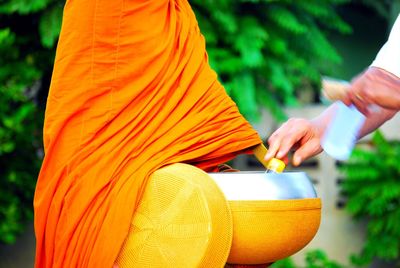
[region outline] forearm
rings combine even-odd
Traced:
[[[359,135],[359,139],[370,133],[378,128],[384,123],[395,115],[397,111],[380,108],[379,107],[379,111],[373,112],[367,117],[363,126],[360,131]]]
[[[336,107],[337,106],[333,103],[318,116],[315,118],[311,120],[312,124],[316,126],[320,131],[322,133],[324,133],[327,127],[331,121],[335,113]]]
[[[370,114],[366,119],[359,133],[358,137],[359,139],[370,133],[379,127],[388,120],[392,118],[396,113],[397,111],[380,108],[378,108],[379,110]],[[322,133],[324,133],[335,113],[336,106],[337,105],[333,104],[327,108],[321,115],[312,120],[313,124],[320,129]]]

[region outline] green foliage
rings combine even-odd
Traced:
[[[42,16],[40,17],[39,26],[39,30],[41,38],[41,42],[44,47],[48,48],[52,48],[54,44],[58,37],[61,28],[61,24],[62,10],[59,6],[52,6],[54,7],[50,8],[43,12]]]
[[[40,164],[41,130],[43,114],[41,110],[34,101],[34,97],[42,85],[41,79],[45,73],[50,71],[54,53],[54,45],[59,32],[61,16],[61,6],[50,0],[11,0],[0,2],[0,116],[0,242],[11,243],[15,241],[17,234],[24,230],[25,223],[32,218],[32,202],[35,184]]]
[[[289,0],[273,1],[251,0],[231,1],[195,0],[191,2],[196,12],[200,27],[207,40],[207,50],[211,64],[219,75],[228,92],[236,102],[240,110],[250,121],[258,120],[260,107],[268,107],[277,120],[285,120],[286,116],[282,111],[281,105],[297,105],[296,95],[302,90],[317,90],[320,86],[320,73],[330,74],[327,66],[341,63],[341,58],[329,42],[326,36],[331,31],[343,33],[350,33],[352,29],[336,14],[335,7],[348,1],[330,0],[321,0],[299,1]]]
[[[212,64],[226,86],[228,93],[234,98],[244,115],[251,120],[257,119],[259,108],[265,105],[280,120],[287,118],[282,111],[282,104],[295,104],[297,89],[319,88],[319,72],[324,69],[325,63],[338,63],[341,59],[325,37],[328,31],[350,32],[349,28],[338,16],[335,11],[335,6],[345,1],[339,0],[320,0],[301,1],[287,0],[273,1],[195,0],[190,2],[196,11],[200,26],[207,39],[209,56]],[[14,241],[18,233],[22,231],[26,221],[32,218],[32,205],[33,191],[40,163],[41,131],[44,102],[52,69],[55,47],[60,29],[64,0],[2,0],[0,4],[0,180],[0,241],[10,243]]]
[[[312,250],[314,251],[307,252],[305,258],[305,264],[304,268],[340,268],[345,267],[329,259],[324,251],[320,250]],[[278,261],[271,266],[271,268],[298,268],[294,262],[289,258],[286,259]]]
[[[347,210],[357,219],[367,221],[367,239],[365,244],[361,253],[356,256],[352,256],[353,263],[357,265],[362,265],[369,264],[375,257],[387,261],[400,261],[400,156],[400,142],[389,143],[380,132],[376,132],[373,137],[371,148],[365,149],[355,149],[348,163],[346,163],[341,167],[341,171],[346,175],[346,179],[343,184],[343,190],[348,197]]]

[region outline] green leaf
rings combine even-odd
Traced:
[[[2,144],[1,143],[0,150],[0,155],[5,153],[9,153],[13,151],[15,148],[16,144],[12,142],[6,142]]]
[[[22,14],[26,14],[39,11],[46,7],[46,5],[52,0],[10,0],[5,3],[0,4],[0,13],[9,14],[15,13]]]
[[[386,140],[383,135],[380,131],[375,131],[373,135],[372,140],[373,143],[376,147],[379,153],[390,153],[392,150],[391,146]]]
[[[313,15],[315,17],[322,17],[324,18],[330,16],[332,13],[331,7],[325,1],[325,3],[310,1],[299,1],[298,3],[298,7],[305,11],[309,14]]]
[[[0,45],[4,45],[4,43],[8,43],[8,39],[9,40],[11,36],[11,32],[9,28],[4,28],[6,29],[0,29]]]
[[[285,29],[294,34],[302,34],[306,32],[307,32],[307,27],[300,22],[294,14],[287,9],[283,7],[279,6],[275,6],[271,8],[269,15],[269,19],[270,19],[278,24],[277,25]]]
[[[233,79],[232,84],[232,93],[233,97],[237,104],[241,112],[245,117],[251,121],[255,121],[259,119],[258,114],[257,108],[258,109],[256,98],[256,91],[254,79],[250,72],[244,72],[239,74]]]
[[[236,17],[229,13],[225,12],[224,12],[221,10],[214,10],[216,11],[212,13],[213,17],[218,24],[223,30],[224,31],[229,34],[235,34],[238,28],[236,20]]]
[[[42,45],[45,47],[50,48],[54,46],[55,42],[57,39],[61,29],[62,15],[62,9],[58,6],[54,6],[52,9],[48,10],[41,16],[39,24],[39,29],[41,40]]]
[[[259,25],[256,19],[251,17],[244,17],[241,21],[240,27],[240,31],[236,38],[234,45],[235,49],[240,52],[242,61],[246,67],[256,67],[262,65],[264,61],[262,50],[268,38],[268,34],[265,29],[263,29],[261,25]]]

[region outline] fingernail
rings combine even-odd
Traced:
[[[277,153],[277,158],[282,158],[284,155],[284,153],[280,151]]]
[[[301,162],[301,157],[297,156],[295,156],[293,160],[293,164],[296,166],[300,164]]]

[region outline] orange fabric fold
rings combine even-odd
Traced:
[[[258,135],[241,115],[233,101],[228,97],[208,63],[204,38],[200,32],[194,15],[187,1],[181,0],[124,1],[120,0],[67,0],[64,10],[63,23],[57,50],[51,85],[46,108],[44,131],[45,156],[37,185],[34,202],[35,214],[35,230],[37,242],[35,267],[112,267],[127,234],[133,213],[150,174],[161,167],[173,163],[182,162],[194,164],[206,170],[210,169],[261,142]]]

